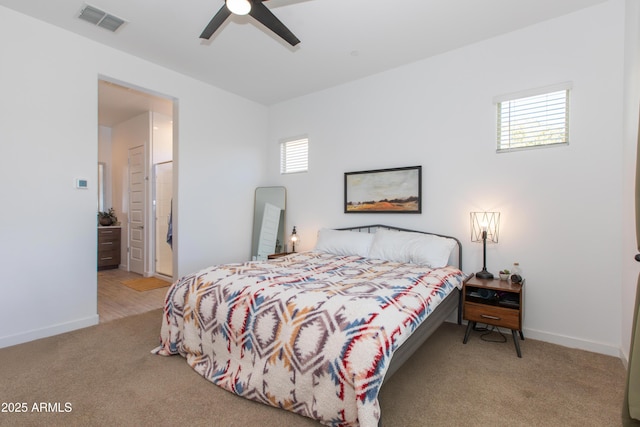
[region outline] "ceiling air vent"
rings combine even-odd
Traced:
[[[85,4],[78,17],[81,19],[108,30],[114,32],[126,22],[124,20],[101,10],[93,6],[87,5]]]

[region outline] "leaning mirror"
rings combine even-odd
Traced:
[[[285,230],[286,190],[284,187],[258,187],[255,191],[254,216],[251,260],[265,260],[269,255],[284,252]]]

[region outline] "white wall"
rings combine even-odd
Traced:
[[[288,187],[287,224],[297,225],[303,250],[313,246],[318,228],[373,223],[384,223],[454,235],[463,241],[464,270],[470,273],[482,268],[481,244],[470,243],[469,211],[492,210],[501,211],[500,244],[488,247],[488,268],[495,272],[519,260],[526,278],[524,336],[616,355],[621,353],[621,263],[622,231],[619,225],[622,214],[622,117],[624,45],[624,1],[613,1],[352,83],[282,103],[269,109],[269,174],[272,184]],[[570,146],[497,155],[495,151],[495,96],[572,80]],[[343,172],[414,165],[423,165],[423,213],[419,215],[343,214]],[[302,134],[309,134],[310,167],[307,173],[280,177],[278,169],[279,139]]]
[[[157,112],[152,112],[152,119],[153,132],[152,141],[152,164],[167,162],[172,160],[173,152],[173,121],[171,117]]]
[[[264,175],[265,137],[267,130],[267,108],[142,60],[114,50],[0,6],[0,50],[3,56],[0,71],[0,156],[0,221],[2,277],[0,284],[0,347],[97,323],[96,256],[96,175],[98,126],[97,122],[98,80],[101,76],[175,98],[178,107],[174,117],[177,122],[174,155],[177,197],[174,217],[176,244],[180,251],[176,274],[181,275],[211,264],[246,259],[250,249],[254,189]],[[75,190],[73,181],[79,177],[89,179],[89,190]],[[253,125],[244,127],[245,120]]]

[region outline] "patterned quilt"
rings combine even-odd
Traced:
[[[393,353],[451,291],[462,286],[463,273],[452,267],[437,269],[351,256],[339,256],[317,252],[303,252],[274,260],[229,264],[206,269],[180,279],[168,291],[163,314],[160,346],[153,352],[164,355],[182,354],[193,369],[218,386],[243,397],[288,410],[333,426],[376,426],[380,417],[378,393]]]

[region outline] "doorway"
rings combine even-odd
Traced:
[[[171,281],[174,269],[172,247],[167,242],[169,220],[166,216],[171,216],[171,201],[176,197],[173,193],[173,123],[174,99],[144,89],[132,87],[124,83],[101,77],[98,82],[99,148],[99,162],[105,172],[105,177],[101,199],[105,210],[113,207],[120,222],[122,242],[119,270],[145,277],[156,276]],[[176,238],[171,227],[171,238]]]

